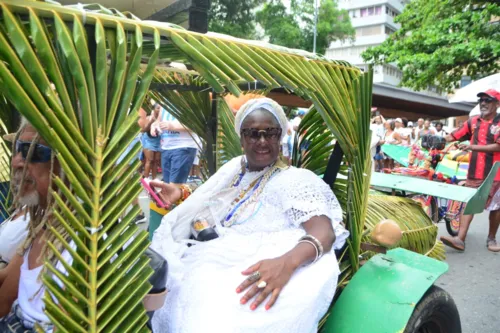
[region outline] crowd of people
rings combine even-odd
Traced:
[[[380,171],[383,169],[392,169],[396,166],[396,162],[382,152],[381,146],[385,144],[412,146],[416,143],[425,135],[433,135],[445,138],[451,131],[445,129],[443,123],[438,121],[433,123],[430,119],[419,118],[415,123],[406,118],[386,119],[381,115],[377,115],[372,118],[370,127],[372,134],[371,149],[374,167],[374,171]]]
[[[392,169],[396,166],[394,160],[384,154],[381,149],[383,144],[412,145],[425,135],[441,136],[446,143],[457,143],[444,149],[448,151],[453,147],[461,152],[455,156],[459,158],[466,157],[469,167],[465,186],[474,188],[478,188],[482,185],[489,174],[495,162],[500,162],[500,115],[498,111],[500,107],[500,93],[493,88],[477,94],[480,111],[480,115],[471,117],[465,122],[459,122],[458,127],[448,133],[441,122],[433,124],[428,120],[418,119],[417,126],[403,118],[385,120],[382,116],[378,115],[373,118],[371,126],[372,134],[372,154],[376,172],[385,169]],[[489,228],[486,243],[487,249],[492,252],[500,252],[500,246],[496,240],[496,236],[500,223],[500,170],[496,175],[487,200],[484,209],[489,212]],[[459,251],[465,251],[465,242],[469,227],[475,215],[461,215],[460,217],[460,226],[458,235],[454,237],[450,236],[442,236],[441,239],[444,244]],[[468,140],[469,144],[457,144]]]

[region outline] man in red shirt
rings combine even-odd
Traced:
[[[470,164],[467,177],[466,186],[476,188],[480,186],[488,175],[495,162],[500,162],[500,115],[497,114],[497,110],[500,106],[500,92],[490,89],[478,94],[481,115],[472,117],[458,129],[446,137],[447,142],[470,140],[470,145],[461,145],[461,149],[464,149],[470,152]],[[489,211],[489,232],[487,240],[487,249],[493,252],[500,252],[500,245],[497,244],[496,237],[500,222],[500,170],[495,178],[485,209]],[[442,236],[441,240],[444,244],[460,251],[465,251],[465,239],[471,222],[472,222],[474,215],[462,215],[460,218],[460,227],[458,237]]]

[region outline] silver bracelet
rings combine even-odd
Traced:
[[[299,239],[299,241],[304,240],[308,240],[313,242],[317,248],[319,253],[318,258],[318,259],[322,257],[324,253],[324,250],[322,245],[320,241],[315,237],[309,234],[306,234]]]
[[[315,263],[319,258],[319,251],[317,247],[312,241],[306,240],[299,240],[298,244],[303,243],[307,243],[313,246],[316,252],[316,256],[312,263]]]

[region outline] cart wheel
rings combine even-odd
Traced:
[[[448,206],[448,210],[445,217],[446,227],[449,234],[453,236],[457,236],[460,226],[460,216],[462,212],[464,207],[464,203],[456,201],[450,201]]]
[[[437,205],[436,200],[435,198],[430,196],[420,194],[416,194],[414,195],[410,195],[409,198],[421,204],[422,207],[425,213],[430,217],[433,222],[433,223],[437,224],[439,221],[439,214]]]
[[[421,300],[420,300],[406,326],[404,333],[461,333],[461,326],[460,317],[456,306],[451,296],[444,290],[436,286],[431,286]]]

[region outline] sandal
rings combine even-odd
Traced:
[[[496,239],[488,238],[486,244],[487,247],[489,251],[494,252],[500,252],[500,245],[498,245]]]
[[[444,244],[452,248],[463,252],[465,249],[465,244],[462,240],[455,236],[456,237],[445,236],[441,236],[440,239]]]

